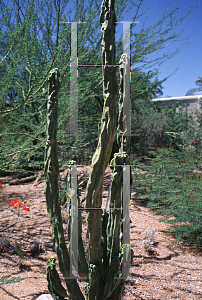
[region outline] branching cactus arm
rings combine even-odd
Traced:
[[[114,140],[116,121],[116,104],[118,89],[116,74],[116,67],[111,67],[115,65],[115,22],[116,20],[114,8],[114,1],[103,1],[102,6],[102,10],[100,18],[100,22],[102,27],[103,41],[103,48],[102,52],[103,60],[103,89],[104,103],[103,114],[101,122],[101,132],[97,148],[92,159],[92,168],[89,177],[89,181],[87,186],[86,201],[86,206],[89,210],[87,217],[87,221],[89,233],[88,254],[89,252],[89,263],[101,265],[102,261],[102,249],[101,244],[102,228],[101,224],[102,212],[101,208],[102,202],[103,178],[109,159],[111,153]]]
[[[89,270],[89,275],[90,283],[86,288],[87,299],[102,299],[102,296],[105,283],[104,267],[102,261],[103,255],[103,251],[101,243],[102,239],[102,212],[101,208],[102,202],[103,178],[111,153],[114,140],[116,124],[116,104],[118,91],[118,87],[116,75],[115,46],[115,25],[116,19],[114,7],[114,1],[109,1],[103,0],[102,5],[100,19],[102,38],[102,48],[103,88],[103,92],[104,102],[103,113],[101,121],[101,132],[99,138],[98,145],[92,160],[92,168],[89,177],[89,181],[87,186],[86,199],[86,209],[89,209],[87,215],[87,223],[89,235],[88,246]],[[99,284],[99,290],[97,287]]]
[[[120,79],[119,100],[118,104],[119,110],[118,119],[117,138],[117,142],[119,147],[119,151],[122,152],[126,152],[128,156],[129,159],[130,156],[130,139],[131,141],[130,132],[130,107],[128,99],[125,94],[126,89],[129,90],[128,83],[130,79],[130,71],[129,60],[127,54],[128,53],[123,53],[121,56],[119,63]],[[125,90],[124,88],[125,85]]]
[[[47,139],[45,155],[45,187],[46,201],[47,209],[50,220],[50,225],[52,238],[56,253],[58,258],[60,270],[64,277],[67,289],[67,292],[69,299],[85,300],[81,292],[76,279],[70,279],[70,259],[67,247],[65,242],[61,212],[60,204],[58,199],[59,195],[58,184],[59,167],[58,163],[57,142],[57,118],[58,110],[57,112],[58,102],[58,94],[60,86],[59,77],[59,73],[58,69],[54,69],[50,72],[49,81],[49,89],[47,120]],[[53,294],[56,289],[57,291],[57,287],[53,288],[55,283],[51,281],[52,276],[48,276],[49,280],[48,284],[51,287],[50,292],[53,298],[56,299],[57,295]],[[47,267],[47,272],[49,270]]]
[[[116,153],[111,161],[110,166],[112,170],[110,201],[110,209],[107,227],[105,224],[106,234],[104,233],[107,239],[103,241],[103,256],[107,258],[104,264],[106,270],[107,268],[106,281],[103,299],[112,299],[110,300],[120,299],[123,285],[129,271],[131,254],[130,239],[128,229],[130,227],[127,209],[123,210],[124,214],[120,211],[123,209],[123,165],[130,165],[130,121],[130,106],[128,102],[129,97],[125,95],[124,90],[126,91],[126,87],[130,74],[128,73],[130,69],[128,65],[129,61],[126,52],[121,56],[120,63],[120,88],[118,124],[117,133],[117,142],[119,146],[119,153]],[[126,226],[125,227],[124,238],[125,242],[122,247],[120,240],[120,230],[121,218],[125,219]],[[124,187],[129,191],[131,182],[125,182]],[[124,274],[122,274],[121,269],[122,261],[124,266]],[[130,172],[130,179],[131,175],[131,169]],[[117,278],[121,276],[123,278]]]
[[[78,186],[74,186],[72,181],[71,183],[72,176],[71,172],[74,164],[75,166],[76,162],[77,161],[70,161],[69,163],[69,167],[68,172],[66,178],[67,187],[68,191],[69,207],[68,218],[67,235],[68,233],[69,247],[70,257],[72,258],[72,262],[74,266],[78,271],[79,275],[84,278],[86,278],[84,281],[88,281],[87,277],[88,275],[88,267],[85,256],[85,252],[82,239],[82,225],[80,199],[80,192]],[[77,264],[74,251],[71,251],[71,237],[72,233],[71,232],[71,228],[75,228],[75,222],[78,222],[78,266]],[[78,220],[76,216],[76,218],[72,218],[73,214],[72,209],[72,200],[71,198],[73,193],[77,193],[78,203],[77,212]],[[78,181],[78,174],[77,176],[77,183]]]

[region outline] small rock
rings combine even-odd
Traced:
[[[30,249],[33,256],[38,255],[40,253],[42,253],[46,251],[44,244],[45,243],[41,240],[42,241],[35,241],[31,246],[30,244]]]
[[[8,239],[4,238],[0,238],[0,252],[3,252],[11,246],[10,241]]]
[[[43,294],[39,296],[36,300],[53,300],[52,296],[49,294]]]

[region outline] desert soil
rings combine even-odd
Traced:
[[[188,300],[202,299],[202,251],[197,246],[182,246],[181,242],[173,245],[174,237],[167,235],[161,231],[168,229],[170,225],[159,221],[163,217],[143,205],[139,198],[138,200],[132,190],[130,213],[131,223],[131,244],[134,255],[129,275],[125,283],[122,293],[122,300],[142,299],[146,300],[151,299],[160,300],[179,299]],[[4,185],[0,189],[0,238],[11,230],[11,225],[15,223],[16,219],[16,212],[14,208],[8,207],[8,203],[14,199],[18,199],[22,202],[26,200],[26,205],[32,210],[28,211],[21,211],[21,216],[16,226],[13,230],[10,237],[11,244],[0,250],[0,300],[23,300],[27,299],[34,300],[42,294],[48,293],[46,274],[47,261],[49,256],[56,256],[51,238],[49,220],[47,212],[44,191],[44,179],[26,184],[16,185],[9,185],[10,181],[17,178],[18,173],[11,176],[1,177],[0,182]],[[147,229],[154,229],[154,243],[150,251],[144,248],[143,237],[143,232]],[[111,171],[108,165],[105,175],[103,185],[103,207],[105,206],[111,175]],[[90,166],[84,166],[77,169],[79,178],[84,175],[87,182]],[[18,242],[25,258],[24,260],[20,259],[12,246],[12,242]],[[83,240],[86,248],[86,238],[85,211],[81,216],[84,222],[83,231]],[[85,282],[78,278],[79,286],[84,294]],[[64,229],[66,228],[67,218],[64,209],[63,213]],[[60,173],[62,180],[66,176],[66,170]],[[68,245],[67,235],[65,230],[65,237]],[[58,262],[56,260],[59,275]],[[132,172],[141,171],[137,169]],[[38,244],[42,246],[37,249]],[[17,278],[22,280],[17,282]],[[12,279],[9,283],[8,279]]]

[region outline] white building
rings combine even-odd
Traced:
[[[188,108],[188,114],[192,113],[190,112],[194,112],[198,109],[202,111],[202,92],[201,88],[190,89],[186,94],[186,96],[177,97],[173,97],[161,98],[151,99],[150,101],[155,103],[158,107],[164,107],[170,105],[175,105],[176,102],[179,102],[179,107],[184,105],[185,104],[189,104]],[[179,110],[179,108],[177,108],[176,111],[177,113]]]

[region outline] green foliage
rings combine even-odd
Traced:
[[[197,77],[199,78],[195,80],[195,83],[200,86],[198,87],[201,87],[202,82],[202,78],[201,77]]]
[[[187,105],[180,107],[178,113],[176,110],[179,104],[177,103],[174,105],[166,107],[158,108],[154,103],[142,101],[139,101],[138,105],[132,109],[132,122],[131,121],[132,134],[136,134],[132,138],[132,153],[139,155],[149,155],[149,151],[161,146],[173,147],[178,150],[182,150],[184,145],[192,145],[194,141],[193,138],[196,134],[199,146],[200,144],[200,132],[199,123],[195,123],[193,115],[188,115],[187,111],[182,111]],[[198,118],[200,121],[200,114]],[[133,108],[133,101],[132,103],[132,108]]]
[[[2,276],[2,278],[0,278],[0,282],[3,283],[12,283],[19,282],[23,280],[24,280],[24,278],[20,278],[20,276],[16,277],[12,277],[9,279],[7,279],[11,276],[8,275],[6,276]]]
[[[138,115],[139,111],[139,107],[138,106],[142,104],[141,100],[149,100],[158,96],[160,96],[163,94],[162,91],[162,83],[166,80],[158,80],[156,72],[152,72],[150,71],[145,73],[136,68],[132,70],[131,75],[132,82],[136,83],[131,85],[131,101],[133,104],[133,108],[137,113]]]
[[[24,260],[25,258],[20,248],[20,247],[19,243],[15,242],[15,247],[17,254],[20,258]]]
[[[9,9],[1,0],[0,37],[0,74],[0,170],[5,172],[14,171],[21,171],[33,173],[35,169],[43,169],[44,146],[46,127],[45,116],[47,96],[47,77],[50,70],[55,67],[60,69],[62,83],[59,96],[58,149],[60,156],[60,165],[65,163],[75,155],[78,163],[89,162],[96,147],[99,130],[97,125],[102,114],[103,104],[101,67],[78,67],[79,77],[79,122],[78,135],[75,139],[69,135],[70,127],[70,64],[71,42],[70,38],[71,24],[65,22],[70,20],[70,12],[67,0],[60,1],[56,3],[48,0],[34,1],[23,1],[11,1]],[[140,25],[134,29],[134,24],[131,25],[131,41],[134,40],[131,46],[131,64],[142,63],[148,66],[152,64],[147,58],[148,54],[164,48],[170,40],[179,40],[178,32],[172,32],[176,24],[183,21],[186,15],[179,18],[177,14],[177,6],[172,10],[166,11],[162,19],[148,29]],[[84,65],[101,64],[101,41],[99,27],[99,2],[89,1],[86,9],[77,1],[74,18],[70,21],[84,20],[87,24],[78,24],[78,65]],[[161,90],[161,82],[156,78],[157,74],[152,72],[144,73],[135,68],[132,72],[131,93],[132,97],[131,101],[137,108],[139,99],[145,100],[157,95]],[[117,22],[121,21],[128,2],[117,0],[115,4],[117,15]],[[116,64],[118,64],[123,47],[122,37],[116,43]],[[139,2],[134,13],[134,18],[130,21],[135,21],[143,15],[141,8],[142,1]],[[156,66],[168,57],[172,57],[173,53],[163,54],[155,62]]]
[[[136,164],[135,160],[133,164],[146,171],[142,173],[136,172],[133,179],[136,196],[146,203],[148,207],[155,209],[157,214],[165,214],[166,216],[161,220],[175,225],[170,228],[169,232],[175,234],[177,240],[183,239],[184,243],[195,243],[202,244],[202,221],[201,184],[201,173],[195,172],[201,162],[201,157],[196,154],[192,149],[181,151],[174,149],[162,148],[152,152],[155,158],[151,159],[145,158],[145,163]]]
[[[38,37],[38,33],[35,27],[38,16],[38,11],[34,5],[34,0],[27,5],[23,15],[21,8],[16,4],[16,13],[14,8],[10,9],[8,14],[1,19],[3,23],[3,27],[1,27],[1,38],[6,39],[7,43],[1,53],[4,58],[1,64],[2,74],[0,84],[1,96],[0,94],[1,125],[1,150],[4,156],[4,163],[0,168],[8,171],[12,166],[12,170],[21,169],[33,170],[33,161],[36,169],[38,167],[42,168],[43,148],[41,138],[43,139],[45,127],[44,119],[45,97],[42,93],[42,89],[49,69],[52,62],[51,60],[44,66],[41,58],[47,56],[41,51]]]

